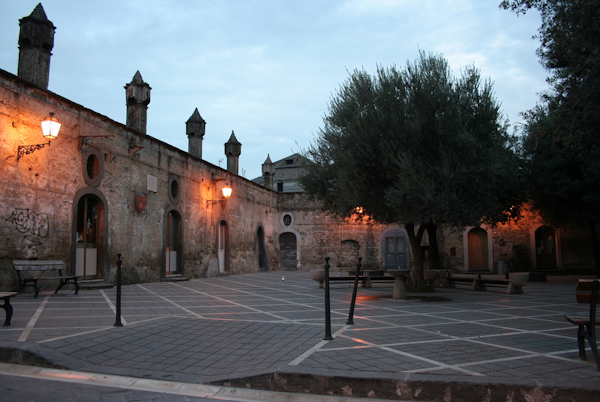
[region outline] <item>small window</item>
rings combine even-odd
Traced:
[[[98,150],[94,148],[90,147],[85,150],[83,154],[82,163],[82,172],[85,182],[91,187],[98,187],[101,183],[103,178],[104,172],[104,155]]]
[[[99,160],[96,155],[92,154],[87,158],[86,168],[87,166],[87,172],[90,179],[94,179],[99,175],[100,171],[100,164]]]
[[[293,214],[288,212],[289,213],[284,213],[281,217],[281,224],[285,227],[290,227],[294,222],[294,218]]]
[[[289,160],[285,160],[286,164],[288,165],[292,165],[294,162],[294,160],[292,159],[287,159]]]
[[[283,182],[278,182],[277,185],[277,192],[283,192]]]
[[[181,192],[181,186],[179,177],[175,176],[176,175],[172,175],[169,177],[168,186],[168,192],[169,198],[172,204],[176,205],[180,202]]]

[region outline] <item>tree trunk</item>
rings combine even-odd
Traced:
[[[414,229],[414,224],[409,223],[404,225],[408,233],[410,243],[413,254],[414,261],[415,267],[415,276],[412,280],[415,287],[420,284],[424,282],[424,252],[421,246],[422,238],[426,227],[422,223],[419,227],[417,234],[415,234]]]
[[[440,269],[440,264],[439,251],[437,239],[437,232],[438,226],[434,223],[431,222],[426,226],[429,238],[430,248],[429,252],[430,260],[429,265],[430,263],[430,270]]]
[[[600,246],[598,242],[598,235],[596,226],[596,222],[593,220],[588,218],[588,222],[591,236],[594,257],[596,269],[596,274],[597,278],[600,278]]]

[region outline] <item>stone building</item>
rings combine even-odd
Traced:
[[[354,268],[358,256],[363,256],[363,266],[370,268],[411,266],[407,231],[399,225],[384,226],[358,214],[352,219],[340,221],[321,209],[318,203],[308,200],[297,183],[302,170],[302,156],[295,154],[273,163],[269,156],[263,165],[263,177],[252,182],[237,174],[242,146],[233,132],[225,147],[227,170],[202,160],[202,145],[206,122],[196,108],[186,123],[189,146],[188,153],[146,134],[146,124],[152,89],[138,70],[125,88],[127,120],[124,125],[47,90],[55,27],[47,18],[42,6],[38,5],[30,15],[20,20],[18,76],[0,69],[0,290],[13,290],[17,285],[11,259],[63,260],[71,273],[89,279],[113,282],[118,253],[123,253],[124,283],[130,283],[290,269],[308,270],[322,267],[326,255],[330,256],[333,269],[349,270]],[[517,225],[488,228],[444,228],[438,237],[444,267],[459,271],[496,271],[500,260],[528,262],[535,267],[539,261],[558,267],[590,265],[591,255],[580,240],[585,237],[580,230],[564,231],[546,228],[532,215]],[[43,138],[40,123],[43,119],[56,119],[61,125],[58,137],[50,140]],[[231,189],[232,195],[225,198],[223,188]],[[422,247],[429,247],[425,236]]]

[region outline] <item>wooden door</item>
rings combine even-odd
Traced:
[[[468,234],[468,260],[469,270],[489,270],[488,255],[488,242],[487,233],[484,229],[478,228],[471,229]]]

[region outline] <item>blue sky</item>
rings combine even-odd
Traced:
[[[354,69],[376,70],[377,65],[401,67],[417,58],[419,50],[441,54],[448,60],[456,75],[467,65],[474,65],[481,70],[482,77],[491,79],[504,113],[513,125],[521,121],[519,113],[535,106],[539,93],[547,89],[546,74],[535,53],[539,41],[532,39],[542,21],[536,11],[520,17],[498,8],[499,1],[477,0],[305,0],[301,2],[284,0],[91,1],[83,0],[48,0],[41,2],[47,15],[57,28],[48,89],[123,124],[126,117],[124,85],[131,81],[137,69],[153,90],[148,112],[148,134],[187,152],[186,122],[197,106],[207,124],[203,147],[203,159],[225,168],[224,145],[233,130],[241,144],[240,173],[250,179],[261,175],[261,166],[268,154],[275,161],[306,148],[319,130],[331,96]],[[17,74],[19,19],[30,14],[40,0],[0,0],[0,68]]]

